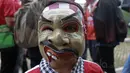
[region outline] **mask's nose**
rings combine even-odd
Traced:
[[[69,44],[69,40],[67,36],[66,37],[64,33],[61,29],[57,29],[55,30],[54,30],[52,34],[48,36],[47,40],[48,38],[48,42],[49,41],[53,44],[57,46],[65,46]]]

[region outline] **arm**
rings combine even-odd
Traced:
[[[14,25],[14,17],[5,17],[6,22],[9,27],[13,27]]]
[[[13,27],[14,25],[14,15],[16,11],[17,11],[20,6],[19,1],[15,0],[4,0],[4,14],[6,22],[6,23],[9,27]]]

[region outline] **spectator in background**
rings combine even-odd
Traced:
[[[93,17],[94,21],[96,36],[96,40],[98,44],[96,44],[97,49],[98,47],[99,52],[97,56],[98,56],[97,58],[97,62],[102,68],[105,72],[110,73],[117,73],[115,72],[114,59],[114,50],[115,46],[119,44],[119,42],[123,42],[127,35],[127,27],[125,22],[123,18],[123,16],[121,10],[117,7],[120,6],[120,1],[118,0],[99,0],[97,7],[94,12],[94,13]]]
[[[15,12],[17,11],[20,6],[20,4],[18,0],[0,0],[0,26],[6,25],[11,29],[13,29],[14,21],[14,17],[13,17]],[[18,53],[18,48],[16,45],[12,47],[0,48],[1,56],[1,69],[0,73],[17,73],[15,72],[14,71],[15,67]],[[11,30],[7,32],[13,32]]]
[[[90,55],[93,61],[97,60],[96,59],[97,52],[96,45],[96,39],[94,25],[93,18],[93,14],[94,8],[97,6],[94,6],[95,1],[94,3],[94,1],[96,0],[86,0],[85,9],[85,18],[86,22],[85,20],[86,26],[86,45],[85,50],[83,55],[86,55],[87,53],[86,54],[87,50],[87,46],[88,46],[90,53]],[[85,57],[86,59],[86,56]]]
[[[27,48],[25,47],[26,48],[21,48],[20,46],[19,54],[20,52],[19,57],[20,57],[19,60],[20,62],[21,60],[20,65],[22,68],[23,73],[27,70],[28,70],[26,59],[27,58],[31,59],[30,60],[30,66],[31,68],[35,66],[40,63],[41,59],[42,58],[40,53],[39,50],[38,46],[34,47]],[[21,0],[22,7],[16,12],[15,17],[15,21],[17,21],[17,19],[20,19],[24,16],[26,18],[24,15],[24,14],[28,14],[26,15],[29,16],[27,20],[28,20],[29,20],[31,20],[27,23],[30,24],[30,22],[31,21],[31,22],[32,23],[34,23],[30,25],[34,26],[32,25],[34,24],[38,24],[36,23],[38,22],[32,21],[32,19],[39,19],[38,18],[37,16],[37,18],[34,16],[38,14],[37,13],[35,14],[34,15],[32,11],[31,13],[31,8],[34,8],[32,6],[34,5],[35,7],[36,2],[33,1],[35,0]],[[17,16],[19,15],[22,16],[18,18]],[[29,18],[33,18],[31,19]],[[30,16],[31,15],[33,16]]]

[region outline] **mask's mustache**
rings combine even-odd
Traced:
[[[48,41],[44,41],[39,43],[42,45],[47,46],[56,53],[60,54],[68,52],[72,53],[78,57],[79,55],[77,50],[72,48],[65,48],[61,50],[58,50],[55,46],[51,44],[52,43]]]

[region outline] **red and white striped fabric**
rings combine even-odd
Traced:
[[[44,11],[47,11],[53,9],[71,9],[76,12],[80,10],[79,9],[77,6],[70,4],[66,3],[62,3],[58,2],[58,3],[53,4],[45,8]]]

